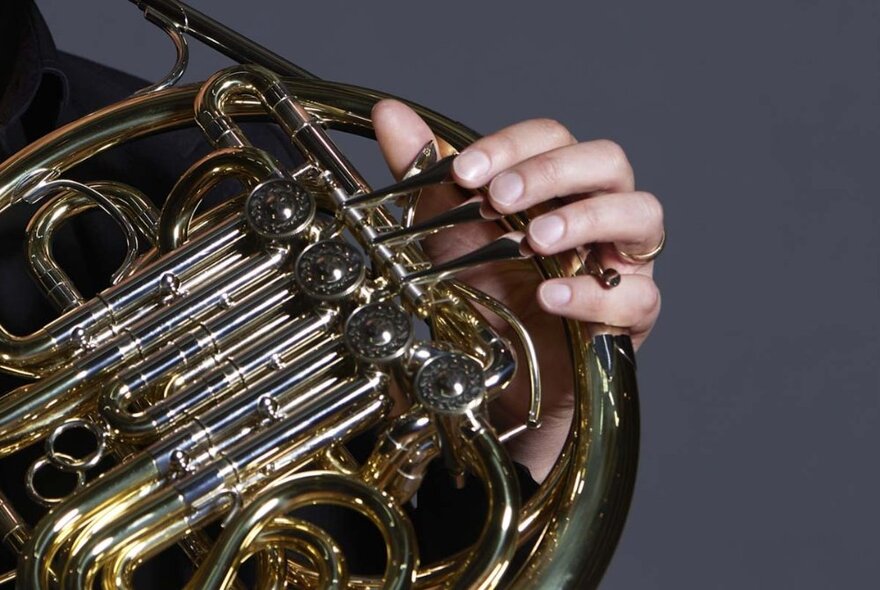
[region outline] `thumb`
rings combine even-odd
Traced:
[[[386,99],[377,103],[372,110],[372,119],[376,137],[382,153],[395,179],[400,180],[420,151],[428,142],[436,139],[428,126],[415,111],[406,105],[396,100]]]
[[[377,103],[372,110],[372,119],[377,142],[392,173],[398,181],[406,172],[416,157],[427,143],[436,139],[428,126],[414,110],[399,101],[387,99]],[[453,258],[482,245],[501,232],[495,225],[473,224],[478,227],[469,226],[452,228],[426,238],[423,243],[426,252],[434,261],[439,262]],[[415,218],[416,222],[432,217],[462,202],[464,197],[453,184],[428,187],[424,190],[417,206]]]

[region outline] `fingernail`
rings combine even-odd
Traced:
[[[478,181],[488,173],[491,165],[489,158],[485,153],[477,149],[466,150],[457,156],[453,162],[453,168],[456,174],[463,179],[470,181]]]
[[[569,303],[572,296],[572,292],[570,287],[563,283],[558,283],[552,282],[543,284],[539,290],[539,296],[548,307],[563,306]]]
[[[539,217],[531,222],[528,228],[528,232],[530,239],[538,245],[545,247],[549,247],[556,243],[563,235],[565,228],[564,220],[560,216],[551,214]]]
[[[490,184],[490,195],[493,200],[500,204],[509,206],[522,196],[524,185],[521,175],[515,172],[505,172],[496,177]]]

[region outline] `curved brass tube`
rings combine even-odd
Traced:
[[[119,466],[102,478],[90,485],[79,495],[70,497],[54,508],[48,517],[39,522],[25,549],[20,554],[17,572],[17,588],[24,589],[49,588],[51,581],[58,581],[53,569],[56,553],[98,515],[111,510],[126,510],[159,488],[162,484],[158,467],[150,455],[145,454]]]
[[[262,430],[245,429],[240,433],[242,423],[252,422],[253,412],[231,412],[232,416],[243,414],[238,421],[221,422],[230,416],[229,403],[213,408],[213,424],[210,416],[203,419],[207,437],[206,461],[198,470],[176,482],[174,486],[151,491],[136,507],[126,507],[125,511],[105,510],[91,519],[92,525],[80,528],[64,546],[62,585],[71,588],[88,587],[100,567],[107,565],[106,574],[112,577],[111,588],[129,587],[133,567],[176,540],[188,530],[202,526],[221,511],[227,508],[237,494],[254,493],[267,483],[274,469],[281,473],[300,466],[340,438],[345,438],[368,427],[388,411],[389,399],[376,391],[385,386],[386,378],[378,373],[369,378],[337,383],[329,389],[322,389],[308,382],[293,391],[280,408],[284,418],[267,424]],[[191,437],[184,432],[152,446],[150,452],[154,468],[168,461],[162,457],[172,450],[184,448]],[[41,535],[50,544],[55,533],[50,530]],[[317,428],[324,434],[316,439],[312,434]],[[125,479],[125,471],[120,471],[118,479]]]
[[[219,183],[230,178],[242,181],[247,189],[278,173],[280,166],[268,153],[253,147],[231,147],[211,152],[191,166],[181,177],[172,189],[162,209],[158,227],[158,244],[160,252],[168,252],[180,246],[186,241],[195,211],[204,196]]]
[[[401,504],[411,499],[419,487],[428,465],[440,453],[440,446],[436,436],[436,431],[427,413],[420,408],[415,408],[395,419],[394,423],[389,426],[377,442],[372,453],[360,470],[360,476],[363,481],[385,492]]]
[[[541,402],[542,398],[540,369],[538,363],[537,352],[533,341],[521,320],[504,304],[485,293],[471,286],[459,281],[451,281],[450,286],[454,292],[459,292],[472,301],[486,308],[507,323],[511,330],[518,339],[522,347],[525,358],[525,364],[529,379],[530,393],[528,415],[523,427],[530,429],[536,429],[540,427],[541,421]],[[515,429],[501,436],[501,441],[505,442],[510,436],[515,436],[519,429]]]
[[[143,194],[132,187],[114,182],[94,182],[84,185],[90,189],[106,196],[105,203],[97,203],[88,194],[69,187],[61,188],[58,194],[46,203],[31,219],[26,229],[28,238],[26,246],[30,272],[38,283],[42,285],[47,296],[61,312],[81,306],[85,301],[68,276],[59,266],[52,253],[52,237],[57,228],[67,220],[85,211],[98,206],[107,207],[112,206],[117,214],[113,216],[127,235],[128,250],[125,259],[113,276],[111,281],[114,285],[134,268],[138,250],[138,241],[135,230],[154,246],[158,212],[152,204]]]
[[[512,585],[513,589],[551,588],[577,589],[597,586],[607,565],[607,559],[589,562],[588,567],[572,568],[570,564],[583,562],[583,555],[610,555],[616,545],[620,532],[619,527],[609,523],[622,523],[625,519],[634,483],[639,437],[637,388],[632,363],[632,347],[627,336],[601,334],[593,337],[586,355],[578,364],[579,387],[589,387],[594,395],[578,397],[571,437],[573,448],[569,471],[560,490],[560,512],[565,518],[552,518],[531,559],[532,564]],[[578,331],[577,339],[583,337],[580,326],[569,326]]]
[[[26,187],[34,181],[34,170],[61,173],[79,163],[92,154],[133,139],[181,127],[191,123],[193,101],[199,90],[198,85],[171,89],[131,98],[97,112],[88,118],[71,123],[47,135],[15,155],[0,166],[0,213],[24,196]],[[37,377],[46,370],[59,364],[76,352],[67,335],[72,328],[66,332],[50,326],[24,337],[12,335],[0,324],[0,368],[23,376]],[[341,107],[322,105],[321,118],[333,126],[370,136],[368,110],[376,100],[392,95],[361,90],[346,85],[300,80],[286,82],[298,96],[310,101],[318,99],[343,101]],[[237,96],[223,104],[227,116],[265,117],[264,109],[251,97]],[[435,124],[442,120],[459,138],[462,127],[419,106],[420,113],[430,116],[429,121]],[[351,115],[345,118],[345,103],[355,97],[362,103],[352,105]],[[79,323],[79,318],[65,322],[60,318],[58,327]],[[100,310],[92,310],[92,316],[99,316]],[[463,143],[469,143],[467,135]]]
[[[321,590],[344,590],[348,583],[348,570],[341,547],[321,529],[306,521],[288,517],[278,517],[262,531],[260,535],[249,547],[263,561],[265,553],[262,546],[283,549],[290,549],[307,559],[311,564],[318,575],[316,580],[307,579],[303,577],[305,573],[298,563],[287,559],[281,551],[282,565],[285,574],[292,575],[302,585],[314,586]],[[268,569],[267,565],[260,569]],[[269,577],[264,574],[263,578]]]
[[[162,515],[143,513],[151,521],[146,528],[128,527],[126,523],[120,523],[120,532],[124,529],[128,532],[119,536],[129,539],[126,546],[117,548],[115,555],[102,556],[109,560],[105,572],[105,587],[126,590],[131,588],[131,579],[136,565],[174,541],[191,526],[204,524],[214,514],[223,509],[222,505],[214,504],[200,508],[198,513],[189,517],[183,524],[174,518],[175,506],[173,501],[160,511]],[[293,446],[275,450],[275,454],[255,466],[256,473],[248,475],[263,484],[267,483],[265,471],[267,465],[279,465],[279,472],[284,473],[301,467],[333,439],[337,437],[347,437],[364,429],[387,413],[389,406],[388,399],[370,398],[359,404],[352,404],[349,395],[346,415],[324,431],[324,435],[318,443],[308,440],[308,436],[301,436]],[[95,563],[88,564],[89,548],[98,546],[93,540],[85,545],[71,560],[69,571],[80,572],[79,584],[71,584],[71,588],[87,587],[86,583],[94,572]],[[268,435],[277,439],[277,434]]]
[[[329,472],[304,472],[273,485],[258,496],[228,524],[205,563],[186,586],[186,590],[226,590],[249,547],[275,518],[303,506],[321,503],[334,504],[360,511],[379,529],[385,541],[388,553],[384,578],[387,590],[404,590],[411,587],[417,563],[417,549],[411,524],[396,502],[375,489],[351,477]]]
[[[452,588],[463,590],[475,588],[482,589],[495,588],[509,565],[517,545],[517,519],[520,508],[520,496],[517,478],[508,455],[501,446],[491,426],[480,419],[471,419],[466,422],[463,433],[473,453],[473,467],[481,473],[489,501],[488,516],[481,534],[458,573]]]

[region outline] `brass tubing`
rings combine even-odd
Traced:
[[[459,281],[452,281],[451,286],[453,291],[461,293],[470,300],[491,311],[506,323],[519,341],[525,358],[525,364],[529,379],[530,393],[530,401],[528,411],[528,416],[525,422],[526,427],[531,429],[538,428],[541,422],[541,412],[542,390],[540,370],[538,362],[537,352],[533,341],[524,324],[506,305],[485,293],[471,286]]]
[[[306,101],[307,108],[320,111],[322,120],[330,127],[373,137],[369,116],[372,105],[384,98],[397,98],[383,92],[333,82],[286,80],[287,84],[300,100]],[[523,508],[519,521],[520,539],[524,540],[534,536],[556,512],[562,492],[557,484],[569,473],[571,455],[577,451],[576,445],[587,446],[591,438],[589,432],[579,440],[569,437],[558,461],[538,490]],[[477,133],[431,110],[404,100],[429,124],[437,136],[450,143],[453,149],[461,150],[479,137]],[[430,566],[419,572],[418,587],[432,587],[449,582],[458,562],[457,557]],[[574,267],[554,258],[534,258],[532,262],[544,278],[569,276]],[[583,340],[572,333],[580,327],[569,324],[569,345],[577,375],[585,374],[585,359],[577,350],[583,350]],[[613,543],[609,542],[602,550],[594,553],[578,564],[567,564],[574,569],[581,568],[588,562],[592,567],[605,568],[613,550]],[[504,217],[503,222],[508,230],[524,230],[530,219],[526,214],[517,214]],[[632,457],[620,474],[632,478],[637,448],[632,445],[620,447],[618,442],[618,451]],[[575,400],[587,400],[594,395],[589,389],[589,384],[579,377],[575,383]],[[623,523],[606,520],[604,526],[619,533]],[[626,503],[629,497],[624,488],[622,495],[614,501]],[[363,580],[363,586],[375,587],[369,580]]]
[[[257,555],[255,579],[255,587],[265,590],[284,590],[288,587],[286,555],[288,551],[297,551],[301,541],[297,539],[288,539],[288,544],[282,547],[276,544],[263,546]],[[229,587],[233,587],[236,579],[235,577]],[[314,568],[322,567],[313,563]]]
[[[332,377],[346,361],[337,349],[339,342],[330,339],[292,366],[257,382],[253,386],[237,390],[197,420],[176,430],[172,434],[149,447],[148,452],[154,457],[163,474],[172,470],[171,457],[175,451],[184,452],[190,459],[194,468],[202,463],[213,460],[219,453],[225,453],[236,445],[252,443],[255,434],[260,428],[261,399],[270,399],[276,401],[279,416],[297,415],[309,408],[321,403],[328,390],[336,386],[338,379]],[[271,420],[272,416],[263,416],[263,420]]]
[[[259,379],[275,370],[273,356],[302,351],[302,347],[314,342],[322,335],[326,335],[326,326],[331,323],[335,315],[330,312],[318,315],[308,315],[276,330],[272,330],[254,347],[245,351],[239,360],[224,356],[219,369],[203,375],[197,380],[153,404],[140,412],[114,415],[113,424],[125,437],[151,434],[160,435],[176,425],[193,411],[207,402],[220,403],[237,388],[258,388]]]
[[[0,541],[15,555],[19,555],[31,534],[30,528],[24,519],[20,516],[4,494],[0,491]]]
[[[50,587],[52,565],[56,554],[75,535],[97,515],[110,511],[123,511],[134,505],[146,495],[153,492],[161,483],[156,465],[148,455],[142,455],[131,461],[120,465],[104,476],[92,483],[78,495],[72,496],[57,506],[37,524],[33,534],[22,552],[18,563],[16,588],[20,590],[30,590]]]
[[[376,525],[385,540],[387,551],[387,561],[384,579],[388,590],[403,590],[411,587],[417,562],[414,534],[409,520],[396,503],[387,496],[351,477],[329,472],[307,472],[292,477],[267,489],[257,497],[228,524],[211,553],[186,587],[187,590],[225,590],[229,585],[248,547],[258,539],[261,531],[277,517],[303,506],[321,503],[334,504],[361,512]]]
[[[192,101],[199,88],[191,86],[171,89],[128,99],[58,129],[14,155],[0,166],[0,213],[21,198],[21,189],[36,170],[63,172],[93,154],[128,140],[192,124]],[[315,109],[315,101],[327,101],[322,118],[335,127],[370,136],[368,114],[373,102],[390,95],[346,85],[310,80],[286,81],[292,92],[314,102],[310,108]],[[7,370],[33,376],[44,358],[59,354],[50,334],[42,330],[25,337],[13,336],[0,325],[0,365]],[[477,136],[461,135],[462,127],[422,107],[416,107],[442,133],[467,144]],[[253,99],[242,97],[226,105],[226,114],[233,116],[264,116],[262,109]]]
[[[637,388],[632,365],[627,352],[632,350],[628,336],[599,335],[594,337],[577,373],[581,388],[589,388],[593,396],[578,396],[571,436],[575,443],[570,469],[560,491],[560,513],[566,516],[552,518],[533,555],[529,566],[511,587],[517,590],[544,588],[578,589],[597,586],[620,535],[620,525],[625,519],[633,489],[639,436]],[[596,353],[598,344],[611,355],[612,373],[608,373]],[[584,567],[584,555],[597,556]],[[580,326],[575,326],[579,336],[583,338]]]
[[[474,588],[496,588],[508,569],[515,550],[521,540],[519,515],[521,514],[518,481],[506,452],[500,444],[491,427],[481,418],[471,417],[463,425],[465,458],[471,469],[482,477],[488,498],[488,516],[479,538],[471,548],[442,562],[427,565],[416,573],[415,588],[454,588],[464,590]],[[401,417],[397,430],[413,443],[424,439],[435,431],[433,424],[420,421],[420,413],[414,410],[411,414]],[[374,578],[352,577],[351,586],[355,588],[384,588],[383,581]],[[382,459],[375,454],[365,465],[382,464]],[[381,440],[377,445],[381,449],[383,445]]]
[[[254,257],[228,269],[234,278],[223,286],[223,291],[214,290],[211,283],[189,297],[184,297],[153,314],[151,321],[126,331],[105,346],[95,350],[82,359],[81,364],[53,374],[44,380],[19,387],[0,399],[0,456],[5,456],[42,437],[80,408],[96,402],[95,392],[86,386],[134,357],[143,360],[145,355],[187,327],[188,323],[217,311],[217,303],[221,301],[223,293],[227,293],[234,298],[240,292],[257,288],[284,258],[284,252],[273,255]]]
[[[180,332],[194,321],[202,321],[222,313],[230,301],[235,302],[256,291],[263,291],[272,281],[281,265],[287,260],[288,250],[275,247],[267,252],[259,252],[238,262],[229,265],[225,272],[211,281],[201,285],[190,293],[182,292],[178,295],[170,296],[171,301],[150,316],[129,329],[136,339],[141,354],[147,354],[152,346]]]
[[[374,419],[386,413],[389,401],[386,396],[376,393],[387,387],[387,376],[381,373],[344,381],[315,400],[296,400],[284,407],[281,419],[233,447],[226,454],[239,477],[251,486],[257,483],[265,484],[270,475],[284,474],[302,459],[302,452],[307,450],[310,456],[371,426]],[[292,440],[301,433],[311,435],[296,453],[289,453],[278,441]],[[353,413],[365,413],[372,418],[363,423],[357,424],[351,421]],[[340,416],[345,417],[331,428],[320,428],[321,422]],[[285,416],[303,415],[295,424]]]
[[[204,43],[238,63],[258,63],[285,75],[309,78],[315,78],[315,76],[298,66],[193,8],[172,0],[130,0],[143,10],[153,11],[182,30],[192,35]]]
[[[482,476],[488,499],[488,516],[479,539],[474,545],[451,587],[462,590],[495,588],[509,565],[517,545],[518,532],[517,521],[520,509],[520,497],[518,481],[509,457],[498,441],[491,426],[481,418],[465,420],[462,430],[467,446],[472,453],[472,467]]]
[[[217,73],[206,81],[195,100],[196,119],[211,142],[217,147],[250,147],[249,141],[232,119],[227,105],[240,96],[249,96],[257,98],[269,114],[277,121],[306,158],[317,163],[332,174],[335,181],[340,183],[347,195],[365,191],[368,187],[367,183],[331,140],[319,123],[294,98],[279,76],[259,66],[249,65],[231,67]]]
[[[184,287],[211,277],[214,271],[205,272],[207,264],[217,264],[243,235],[238,219],[231,219],[214,230],[205,234],[198,240],[147,269],[130,281],[109,288],[90,301],[63,315],[43,328],[26,337],[11,336],[0,327],[0,367],[6,371],[35,377],[62,364],[76,352],[79,346],[78,334],[84,334],[96,342],[106,339],[123,325],[145,315],[156,305],[163,275],[170,273],[179,277]]]
[[[220,222],[217,227],[203,234],[183,247],[141,269],[138,275],[123,283],[111,287],[100,293],[74,313],[64,315],[49,326],[58,339],[70,338],[70,325],[82,327],[90,334],[94,334],[96,341],[101,341],[105,332],[112,334],[139,321],[162,305],[161,299],[167,295],[165,282],[170,275],[179,278],[181,292],[197,290],[202,285],[214,280],[242,256],[241,247],[245,236],[240,215],[233,215]],[[82,310],[87,310],[94,304],[100,304],[111,322],[109,327],[100,332],[89,323],[77,317]],[[60,330],[52,328],[60,323]]]
[[[127,217],[124,210],[120,208],[105,194],[87,185],[68,179],[61,178],[51,180],[30,188],[27,192],[26,200],[37,202],[58,191],[72,191],[87,198],[114,220],[121,229],[126,242],[126,255],[122,265],[123,269],[132,266],[138,250],[138,244],[136,227]],[[115,274],[113,283],[117,282],[115,278],[119,276]]]
[[[189,52],[187,40],[180,28],[176,23],[165,18],[161,14],[145,9],[145,18],[166,32],[175,47],[177,57],[174,64],[164,78],[136,92],[135,95],[144,94],[164,89],[175,85],[184,74],[189,62]]]
[[[163,253],[168,252],[180,246],[186,241],[195,210],[205,195],[218,184],[224,180],[231,178],[240,180],[246,188],[251,188],[279,171],[280,166],[269,153],[252,147],[235,147],[213,151],[194,164],[183,174],[172,189],[162,209],[158,229],[158,240],[159,250]]]
[[[355,475],[360,471],[361,467],[356,459],[348,449],[342,445],[336,445],[327,449],[316,461],[317,469],[339,472],[348,475]]]
[[[277,546],[281,549],[290,549],[308,559],[318,574],[315,586],[321,590],[343,590],[347,587],[348,571],[341,547],[324,531],[308,521],[282,516],[274,519],[248,547],[248,555],[255,553],[262,558],[265,547]],[[284,559],[284,573],[290,572],[296,576],[301,573],[294,562]],[[280,552],[283,560],[284,553]]]
[[[120,103],[48,136],[0,166],[0,212],[16,199],[16,187],[32,169],[64,169],[90,154],[131,138],[182,126],[191,122],[191,101],[196,88],[180,88]],[[370,136],[369,113],[371,105],[388,94],[336,83],[312,81],[285,81],[288,86],[310,111],[331,127]],[[559,505],[562,494],[553,484],[567,477],[572,457],[585,453],[585,449],[597,443],[609,450],[616,446],[618,455],[629,459],[622,464],[621,478],[632,478],[636,449],[625,442],[629,437],[620,436],[612,440],[613,430],[605,429],[568,440],[560,460],[537,492],[524,508],[520,524],[522,539],[540,530]],[[33,359],[58,358],[58,351],[45,330],[23,338],[14,337],[0,327],[0,362],[8,369],[31,375],[39,363]],[[441,139],[459,150],[478,136],[465,128],[426,109],[414,106]],[[572,565],[574,569],[603,568],[610,556],[616,534],[608,533],[604,544],[583,561]],[[419,586],[445,580],[458,564],[454,560],[426,567],[420,574]],[[234,116],[261,117],[261,108],[253,99],[241,98],[227,105],[227,113]],[[570,270],[553,258],[533,260],[544,277],[569,276]],[[578,328],[569,325],[570,344],[577,372],[585,372],[588,361],[583,360],[584,340],[571,334]],[[629,496],[623,487],[608,489],[610,503],[625,504]],[[579,378],[575,384],[576,400],[586,399],[593,395],[588,389],[589,382]],[[522,230],[529,220],[525,214],[505,218],[508,228]],[[623,523],[604,518],[607,531],[619,531]],[[623,424],[632,424],[634,414],[620,414]],[[596,518],[577,510],[578,518]],[[594,353],[588,352],[590,364],[596,362]],[[579,420],[591,420],[583,411]],[[102,309],[96,309],[93,314],[100,315]]]
[[[223,358],[230,354],[232,348],[241,344],[243,330],[249,335],[260,336],[263,324],[276,325],[290,317],[280,312],[281,305],[292,300],[290,279],[282,275],[272,279],[264,290],[257,291],[246,299],[232,306],[228,313],[198,323],[183,334],[171,340],[162,348],[153,352],[135,367],[117,374],[104,388],[99,397],[98,405],[102,414],[113,427],[121,430],[127,426],[144,420],[155,428],[154,418],[148,416],[147,410],[137,411],[131,407],[154,388],[161,380],[178,375],[184,370],[197,368],[204,373],[223,362]],[[171,403],[167,397],[154,402],[149,409],[155,409],[154,416],[166,413]]]
[[[154,446],[156,450],[143,454],[132,463],[121,465],[82,493],[66,501],[50,514],[59,516],[57,522],[51,515],[42,520],[31,543],[34,548],[30,554],[41,557],[40,564],[24,562],[21,568],[25,573],[21,588],[33,588],[41,570],[45,576],[52,559],[57,549],[68,544],[65,540],[89,522],[108,524],[109,514],[127,513],[137,499],[145,497],[160,488],[168,471],[168,448],[195,449],[194,445],[211,441],[205,438],[205,431],[192,427],[176,434],[174,438]],[[224,405],[212,413],[219,418],[230,414]],[[208,416],[207,427],[218,428],[218,419],[211,420]],[[313,391],[322,392],[323,388],[312,386]],[[232,422],[230,428],[239,428],[238,423]],[[152,456],[167,458],[157,462]],[[218,444],[222,443],[219,432],[217,432]],[[223,445],[216,447],[216,452],[222,451]]]
[[[27,240],[26,247],[29,270],[56,308],[63,312],[75,308],[85,302],[73,283],[54,258],[52,251],[53,234],[62,223],[88,210],[100,206],[93,199],[70,188],[63,188],[34,214],[26,227]],[[127,225],[122,229],[132,232],[136,230],[153,245],[155,241],[158,212],[144,195],[132,187],[113,182],[92,182],[85,186],[106,196],[108,203],[114,207]],[[114,274],[112,280],[114,284],[134,267],[138,241],[136,237],[129,236],[127,240],[130,248],[123,263]]]
[[[410,500],[420,486],[424,474],[430,462],[439,455],[440,446],[436,436],[436,430],[427,414],[417,409],[397,417],[381,436],[371,454],[362,467],[360,477],[365,483],[382,490],[401,504]]]
[[[82,545],[75,543],[66,568],[68,589],[84,587],[99,567],[105,566],[105,588],[129,589],[135,567],[173,542],[188,529],[201,527],[228,506],[231,494],[252,494],[267,484],[272,467],[277,475],[287,473],[304,465],[333,442],[347,438],[369,427],[386,414],[390,405],[387,396],[376,394],[376,388],[384,385],[384,378],[374,376],[338,386],[319,407],[297,408],[301,411],[259,433],[253,445],[245,444],[213,463],[210,469],[204,469],[174,485],[174,492],[161,492],[161,504],[151,504],[134,514],[129,513],[121,520],[142,519],[137,527],[121,522],[110,527],[106,535],[94,536],[85,532],[81,535]],[[127,539],[125,546],[113,545],[111,538]],[[180,503],[188,498],[195,503],[179,511]],[[97,556],[93,549],[101,547],[106,549]],[[317,430],[324,435],[316,438],[310,434]]]
[[[188,505],[185,498],[174,488],[160,490],[144,502],[132,507],[124,514],[103,515],[100,529],[87,528],[88,536],[80,534],[71,545],[69,557],[61,570],[60,590],[80,590],[93,588],[97,572],[111,554],[143,545],[139,537],[145,537],[148,530],[152,535],[151,546],[141,548],[144,553],[167,547],[190,530],[190,524],[187,518]],[[229,504],[227,497],[225,504],[214,504],[215,513]],[[121,583],[114,588],[124,587]],[[114,517],[111,521],[108,516]]]

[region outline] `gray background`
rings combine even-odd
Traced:
[[[613,137],[628,150],[641,188],[655,193],[665,202],[669,243],[657,269],[665,307],[653,337],[640,353],[644,428],[641,469],[630,519],[603,588],[877,587],[880,520],[877,451],[880,446],[878,368],[878,144],[880,129],[880,5],[874,0],[741,0],[736,2],[631,0],[489,4],[472,0],[427,4],[411,2],[200,2],[193,4],[324,77],[375,87],[414,99],[486,132],[524,118],[547,115],[565,122],[579,138]],[[60,47],[150,79],[159,77],[172,59],[171,45],[124,0],[87,1],[39,0]],[[195,51],[194,77],[199,78],[225,63],[205,50]]]

